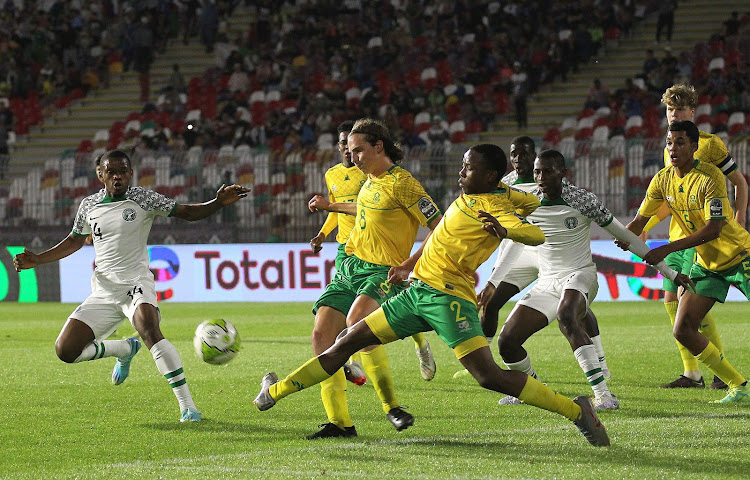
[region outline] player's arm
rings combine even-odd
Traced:
[[[670,216],[671,212],[667,203],[665,201],[661,206],[656,214],[650,218],[646,224],[642,229],[642,233],[645,234],[664,219]]]
[[[649,251],[645,256],[638,255],[646,262],[653,265],[657,262],[661,261],[670,253],[687,249],[698,246],[711,241],[719,237],[726,220],[717,218],[707,220],[705,225],[691,234],[681,239],[671,242]]]
[[[544,243],[545,237],[540,228],[519,219],[514,227],[505,227],[491,214],[480,209],[477,216],[483,223],[483,229],[492,235],[501,239],[506,238],[527,245],[535,246]]]
[[[509,200],[513,203],[516,212],[519,216],[524,217],[528,216],[540,206],[540,200],[535,195],[517,190],[509,187]]]
[[[409,275],[412,270],[421,256],[425,245],[442,218],[442,214],[439,214],[426,224],[430,231],[425,239],[415,253],[413,254],[398,266],[391,267],[388,274],[387,281],[392,284],[400,284],[408,280]]]
[[[246,197],[250,189],[236,184],[229,186],[223,185],[218,189],[216,197],[210,201],[198,204],[178,204],[171,216],[189,221],[195,221],[203,219],[215,213],[222,208],[235,202],[242,198]]]
[[[357,212],[357,202],[331,202],[329,201],[321,195],[316,195],[309,201],[308,206],[311,212],[321,211],[325,211],[345,214],[354,216]]]
[[[68,256],[77,251],[85,244],[86,235],[77,235],[72,232],[55,246],[41,253],[36,254],[25,248],[23,252],[14,256],[13,263],[16,271],[20,271],[24,269],[34,268],[38,265],[44,264],[59,260]]]
[[[314,252],[319,252],[322,248],[322,244],[327,235],[331,233],[338,224],[338,213],[334,212],[329,212],[324,223],[316,236],[311,239],[310,244]],[[314,206],[315,195],[308,203],[308,208],[312,211],[318,211]],[[332,194],[329,189],[329,198],[333,199]]]
[[[735,219],[744,229],[746,225],[746,219],[748,200],[748,184],[743,174],[737,169],[727,175],[727,179],[732,183],[735,189]]]

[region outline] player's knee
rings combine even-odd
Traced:
[[[62,341],[57,340],[55,344],[55,348],[56,354],[60,360],[66,363],[74,363],[76,359],[80,356],[80,352],[72,352],[70,348],[66,348]]]
[[[519,348],[521,346],[518,339],[513,335],[504,329],[503,329],[498,336],[497,340],[499,353],[500,353],[501,357],[506,358],[513,357],[513,355]]]

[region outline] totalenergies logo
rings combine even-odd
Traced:
[[[162,291],[158,289],[158,282],[162,282],[174,279],[178,275],[180,267],[179,258],[175,252],[167,247],[160,246],[148,247],[150,266],[150,270],[152,271],[157,288],[156,294],[159,301],[167,300],[174,296],[174,291],[170,288]]]

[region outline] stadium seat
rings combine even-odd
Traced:
[[[605,125],[596,127],[593,131],[592,137],[594,141],[599,142],[607,142],[609,135],[609,127]]]
[[[336,146],[335,140],[333,134],[329,132],[325,132],[318,136],[317,143],[317,148],[321,150],[334,149]]]
[[[420,80],[425,90],[428,91],[437,86],[437,70],[433,67],[427,67],[422,70],[420,76]]]
[[[560,130],[561,137],[570,137],[574,136],[576,131],[578,122],[576,117],[569,117],[564,119],[561,125]]]
[[[456,120],[449,125],[450,139],[452,143],[464,143],[466,140],[466,126],[464,120]]]
[[[429,112],[423,111],[416,115],[414,122],[414,126],[415,130],[418,134],[423,132],[429,130],[431,123],[431,117]]]
[[[627,119],[625,126],[625,137],[630,138],[641,135],[642,131],[643,123],[643,118],[639,115],[633,115]]]
[[[265,99],[267,110],[271,111],[273,110],[277,110],[281,109],[281,92],[278,90],[272,90],[265,95]]]
[[[729,117],[728,122],[728,132],[730,136],[733,136],[745,132],[745,125],[746,117],[745,113],[741,111],[737,111],[732,113]]]
[[[345,91],[345,96],[346,102],[349,107],[357,107],[359,104],[362,95],[361,90],[357,87],[351,87]]]
[[[414,114],[406,112],[408,113],[401,113],[398,118],[400,127],[406,131],[409,132],[413,131],[415,126],[415,118]]]
[[[473,120],[466,125],[466,133],[469,134],[481,133],[483,127],[481,121],[479,120]]]

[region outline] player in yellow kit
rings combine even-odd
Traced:
[[[720,169],[735,188],[735,219],[744,229],[748,199],[748,186],[744,176],[731,156],[722,140],[716,135],[701,131],[695,158],[703,162],[712,164]],[[694,87],[682,84],[676,84],[666,90],[662,97],[662,102],[666,107],[666,114],[668,122],[692,120],[695,114],[698,103],[698,97]],[[675,380],[661,386],[661,388],[703,388],[705,384],[696,358],[678,341],[677,346],[683,363],[684,373]],[[663,284],[665,308],[673,326],[678,306],[678,286],[665,277]],[[671,253],[666,258],[666,263],[676,271],[686,273],[693,264],[694,248]],[[700,330],[723,354],[723,348],[714,317],[709,313],[700,324]],[[675,241],[685,236],[674,218],[671,219],[669,231],[669,241]],[[644,228],[645,232],[669,215],[669,210],[664,204],[661,209]],[[714,389],[722,389],[728,386],[715,375],[709,388]],[[671,166],[670,153],[666,147],[664,151],[664,166]]]
[[[666,142],[672,164],[658,172],[651,181],[646,196],[635,218],[627,227],[634,233],[639,235],[650,218],[658,213],[663,204],[667,204],[674,220],[683,233],[682,238],[652,250],[643,257],[650,265],[661,261],[671,253],[695,247],[697,258],[689,270],[689,276],[695,284],[695,291],[685,291],[679,302],[673,332],[677,341],[729,386],[729,392],[720,402],[748,401],[747,381],[728,361],[713,342],[699,331],[703,319],[716,301],[724,302],[730,285],[734,285],[750,299],[750,234],[735,221],[728,200],[724,176],[718,167],[693,158],[699,144],[700,132],[691,121],[675,121],[670,126]]]
[[[350,437],[356,435],[356,430],[351,422],[346,399],[346,379],[357,385],[365,385],[366,376],[357,352],[350,363],[344,366],[343,371],[336,374],[321,383],[321,396],[328,420],[319,431],[307,436],[309,440],[334,437]],[[342,161],[329,169],[325,175],[329,202],[356,202],[359,192],[368,177],[352,161],[347,142],[348,136],[354,124],[354,121],[344,121],[338,127],[338,148]],[[346,313],[325,302],[315,304],[313,311],[315,321],[312,336],[313,354],[320,354],[333,344],[337,335],[346,327]],[[336,240],[339,244],[335,264],[337,272],[346,255],[345,246],[355,222],[355,216],[328,212],[326,219],[318,234],[309,242],[315,252],[322,250],[322,244],[327,235],[337,228]],[[428,343],[421,333],[414,336],[417,353],[420,359],[420,369],[424,378],[430,381],[435,375],[435,363]],[[310,211],[316,211],[317,195],[309,201]]]
[[[357,202],[331,202],[319,195],[309,201],[310,210],[324,210],[353,216],[354,224],[345,247],[345,253],[334,278],[314,306],[314,310],[325,310],[325,314],[333,318],[340,331],[347,325],[352,325],[376,309],[386,300],[404,288],[403,284],[421,252],[410,255],[420,225],[433,229],[441,217],[440,211],[421,185],[409,172],[397,165],[403,157],[403,152],[383,123],[370,119],[361,119],[354,124],[347,140],[351,159],[358,169],[367,174],[367,179],[358,193]],[[383,347],[366,348],[360,355],[363,367],[380,398],[387,417],[398,431],[413,425],[414,418],[399,405],[395,394],[387,356]],[[327,423],[313,438],[355,436],[356,431],[345,407],[346,401],[345,385],[340,380],[331,406],[337,413],[336,422]]]
[[[494,145],[483,144],[472,147],[465,153],[459,176],[459,184],[463,192],[450,207],[442,221],[423,244],[423,252],[414,269],[414,284],[385,303],[373,313],[349,329],[346,334],[324,353],[310,360],[280,382],[273,372],[266,375],[261,384],[261,390],[254,402],[259,410],[267,410],[283,397],[318,383],[340,369],[350,354],[368,345],[386,343],[420,332],[434,330],[454,351],[455,355],[484,388],[519,396],[526,403],[559,413],[574,421],[590,443],[599,446],[609,445],[609,439],[588,398],[584,395],[571,400],[556,393],[523,372],[502,370],[494,361],[478,318],[474,276],[476,270],[497,248],[502,237],[537,246],[544,241],[544,235],[539,228],[529,224],[519,218],[530,213],[539,206],[539,200],[531,194],[511,189],[499,181],[508,163],[502,149]]]

